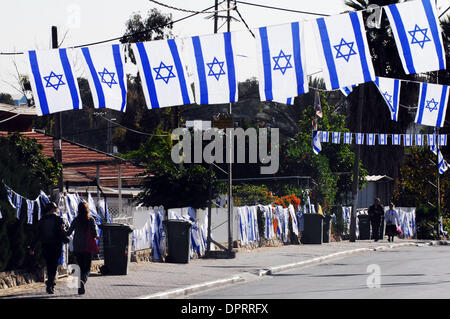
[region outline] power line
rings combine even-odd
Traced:
[[[113,38],[85,44],[81,45],[77,45],[70,48],[78,48],[91,46],[120,40],[124,40],[130,37],[137,35],[144,34],[157,29],[166,27],[190,18],[210,9],[214,7],[214,5],[203,10],[189,15],[162,25],[145,30],[122,36]],[[0,55],[22,55],[26,52],[0,52]]]
[[[283,8],[270,6],[252,3],[241,1],[236,1],[236,3],[238,3],[253,6],[276,10],[290,12],[305,14],[320,16],[331,16],[327,14],[318,13],[303,11],[296,10]]]
[[[164,7],[175,10],[184,12],[193,13],[198,13],[196,14],[205,13],[213,13],[213,14],[222,12],[226,12],[234,9],[236,7],[219,10],[209,11],[202,10],[204,11],[187,10],[189,9],[187,9],[181,8],[168,5],[155,0],[149,0],[149,1],[157,4]],[[223,0],[222,2],[217,5],[219,5],[223,4],[226,0]]]

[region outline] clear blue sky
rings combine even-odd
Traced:
[[[60,39],[66,34],[62,47],[68,47],[120,36],[125,32],[125,21],[135,12],[139,12],[144,15],[150,9],[154,7],[164,13],[172,13],[174,20],[189,14],[162,7],[147,0],[42,0],[38,1],[28,0],[2,0],[0,7],[3,15],[0,21],[0,51],[4,52],[17,51],[25,51],[31,49],[50,49],[50,32],[52,24],[58,26]],[[314,19],[314,16],[272,10],[239,4],[239,9],[243,17],[251,28],[256,28],[261,26],[279,24],[305,19]],[[249,2],[298,10],[319,12],[327,14],[337,14],[345,10],[344,0],[260,0],[256,1],[245,0]],[[239,54],[249,56],[242,61],[245,69],[241,74],[240,80],[256,75],[256,65],[253,39],[246,29],[243,23],[233,21],[231,25],[231,31],[243,30],[239,37]],[[206,19],[207,14],[197,16],[174,25],[173,34],[178,37],[187,37],[197,35],[213,33],[213,21]],[[7,83],[14,84],[15,70],[12,57],[0,56],[0,91],[16,95],[20,94]],[[214,0],[158,0],[173,6],[193,10],[201,10],[214,5]],[[15,60],[21,73],[26,73],[25,56],[16,56]],[[310,56],[312,68],[309,73],[319,70],[319,66],[314,56]],[[443,9],[450,5],[450,0],[439,0],[437,5]],[[307,43],[314,45],[312,35],[308,34]],[[226,31],[225,25],[220,31]],[[233,17],[239,18],[234,12]]]

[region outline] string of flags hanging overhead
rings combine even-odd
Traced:
[[[305,52],[304,31],[306,23],[312,23],[317,45],[316,52],[322,65],[323,75],[327,90],[339,89],[347,96],[357,84],[375,81],[389,108],[393,121],[398,119],[400,80],[376,77],[370,54],[362,12],[358,11],[310,20],[256,28],[256,45],[260,100],[292,104],[294,97],[308,92],[307,70],[308,64]],[[237,78],[238,68],[235,57],[236,38],[234,33],[227,33],[134,43],[132,47],[136,60],[148,109],[191,104],[218,104],[236,102],[238,97]],[[45,51],[29,51],[28,56],[30,80],[38,114],[42,115],[82,108],[82,103],[77,82],[74,76],[73,55],[77,49],[82,53],[85,69],[96,108],[109,108],[124,112],[126,108],[126,76],[124,70],[124,43],[91,48],[60,49]],[[441,70],[446,68],[445,54],[439,22],[434,6],[430,0],[416,0],[383,7],[388,16],[403,67],[408,74]],[[417,123],[439,126],[444,120],[448,93],[438,95],[438,89],[427,89],[422,96],[424,113],[416,119]],[[435,112],[443,116],[430,116],[426,112]],[[424,93],[425,82],[421,89]]]

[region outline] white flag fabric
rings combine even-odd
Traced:
[[[379,145],[387,145],[387,134],[378,134],[378,141]]]
[[[367,82],[375,80],[375,75],[367,41],[362,12],[352,12],[318,19],[314,23],[315,36],[318,48],[319,58],[322,61],[324,81],[328,90],[336,89]]]
[[[401,135],[399,134],[392,134],[392,145],[401,145]]]
[[[375,81],[374,81],[379,91],[383,97],[387,105],[391,115],[391,119],[394,121],[398,120],[399,103],[400,97],[400,93],[401,81],[397,79],[386,78],[382,77],[376,77]]]
[[[375,134],[373,133],[367,133],[366,139],[367,145],[373,146],[374,144],[375,146]]]
[[[259,28],[256,33],[256,42],[257,60],[259,79],[259,89],[261,101],[282,101],[289,97],[294,97],[308,92],[309,88],[305,60],[304,27],[304,22],[292,22],[294,23],[263,27]]]
[[[418,146],[423,146],[423,135],[421,134],[415,134],[415,145]]]
[[[290,105],[294,105],[294,97],[290,97],[288,98],[284,98],[279,100],[277,99],[273,99],[272,102],[274,102],[282,104]]]
[[[114,45],[97,47],[85,47],[81,49],[82,54],[84,58],[85,72],[87,76],[92,94],[95,108],[108,108],[123,112],[126,110],[127,86],[127,81],[126,74],[124,70],[124,61],[123,46],[114,43]]]
[[[55,49],[44,51],[28,51],[28,69],[31,86],[38,115],[45,115],[68,110],[81,109],[82,105],[77,81],[74,74],[72,65],[70,61],[73,50],[63,49]]]
[[[432,84],[426,83],[420,83],[420,90],[418,102],[418,108],[416,114],[415,121],[416,123],[429,126],[442,127],[444,123],[447,107],[449,96],[449,87],[445,85]]]
[[[27,206],[27,224],[32,224],[33,222],[33,214],[35,201],[29,200],[28,199],[26,200]]]
[[[412,146],[412,134],[404,134],[404,146]]]
[[[161,40],[137,43],[133,44],[133,51],[135,55],[146,102],[149,109],[181,105],[192,104],[193,102],[192,90],[188,83],[185,68],[186,63],[184,62],[179,49],[179,43],[173,39]]]
[[[427,140],[428,146],[435,146],[437,142],[436,137],[436,135],[434,134],[427,134]]]
[[[447,146],[447,135],[445,134],[440,134],[439,137],[439,146]]]
[[[355,89],[356,85],[350,85],[352,86],[347,86],[340,88],[341,92],[346,96],[347,96],[351,93],[352,93],[354,87]]]
[[[322,149],[321,146],[320,136],[319,131],[313,131],[312,138],[313,136],[313,151],[315,154],[319,154]]]
[[[189,54],[192,67],[193,75],[195,86],[195,97],[197,104],[212,104],[233,103],[238,101],[238,86],[235,63],[234,42],[235,33],[226,32],[225,33],[191,37],[190,41],[186,41],[186,50]]]
[[[344,144],[351,144],[352,142],[352,133],[344,133]]]
[[[364,133],[355,133],[356,140],[356,144],[364,144]]]
[[[327,131],[319,131],[320,133],[320,138],[321,142],[329,142],[329,132]]]
[[[340,142],[340,137],[341,133],[339,132],[332,132],[332,143],[337,144],[341,143]]]
[[[418,1],[409,1],[398,4],[394,4],[384,7],[388,17],[394,36],[396,44],[403,67],[407,74],[412,74],[432,71],[441,70],[446,68],[445,55],[440,26],[435,7],[430,0],[422,0]]]

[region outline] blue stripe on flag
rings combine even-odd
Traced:
[[[75,79],[73,75],[72,69],[69,62],[66,49],[59,49],[60,57],[61,61],[69,88],[73,103],[73,109],[79,109],[80,103],[80,101],[76,86]]]
[[[397,29],[397,33],[402,47],[403,53],[407,68],[409,73],[412,74],[416,73],[411,53],[409,42],[407,37],[405,28],[397,7],[395,4],[388,6],[394,20]]]
[[[188,89],[186,83],[183,66],[181,62],[181,61],[176,43],[174,39],[169,39],[168,42],[169,47],[171,51],[172,55],[178,75],[183,101],[184,104],[191,104],[191,102],[189,98]]]
[[[304,73],[301,58],[301,45],[299,23],[294,21],[291,25],[293,44],[293,48],[295,68],[297,84],[297,91],[298,95],[305,94],[304,83]]]
[[[41,110],[43,115],[51,113],[50,112],[48,107],[48,103],[43,84],[40,72],[36,54],[36,51],[32,50],[34,51],[29,51],[29,59],[31,68],[35,82],[38,97]]]
[[[379,77],[376,76],[374,81],[377,86],[378,88],[379,86]]]
[[[443,122],[444,119],[443,119],[446,99],[448,88],[449,87],[444,85],[442,89],[442,91],[439,109],[438,117],[437,121],[436,126],[442,127],[444,123]]]
[[[103,89],[100,82],[99,78],[91,57],[90,53],[89,48],[85,47],[86,48],[82,48],[82,52],[85,58],[85,60],[89,68],[89,70],[93,79],[97,94],[99,108],[105,108],[105,99]]]
[[[293,98],[287,98],[287,104],[290,105],[291,105],[292,99]]]
[[[398,100],[399,92],[400,80],[396,79],[394,81],[393,107],[394,109],[394,116],[393,120],[396,121],[397,121],[398,105],[399,98]]]
[[[419,105],[419,114],[417,123],[421,123],[422,121],[423,114],[424,110],[424,106],[427,92],[427,83],[421,83],[421,93]]]
[[[430,0],[422,0],[422,3],[424,7],[427,18],[430,28],[436,49],[437,54],[439,62],[439,68],[440,70],[445,69],[445,63],[443,55],[443,49],[440,40],[439,35],[439,31],[438,26],[437,26],[435,17]]]
[[[325,56],[330,77],[330,81],[333,89],[341,88],[340,87],[333,55],[332,53],[330,41],[327,29],[324,18],[318,18],[317,21],[319,31],[321,38],[322,45]]]
[[[228,79],[230,95],[230,103],[232,103],[236,102],[236,74],[235,67],[233,50],[231,38],[231,34],[230,32],[226,32],[225,34],[224,32],[225,50],[225,55],[227,64],[228,74]]]
[[[366,55],[365,46],[362,33],[361,30],[361,26],[358,14],[357,12],[350,12],[350,17],[354,31],[357,44],[358,48],[363,72],[364,80],[366,82],[372,81],[371,75],[369,70],[367,57]]]
[[[198,36],[194,36],[192,39],[197,68],[197,71],[199,79],[200,100],[200,104],[209,104],[208,89],[206,77],[205,65],[200,40]]]
[[[273,100],[272,85],[271,63],[270,56],[270,51],[268,41],[267,28],[262,26],[259,30],[261,41],[261,46],[263,63],[264,73],[264,84],[265,100],[269,100],[269,101]]]
[[[145,49],[144,45],[141,41],[141,43],[136,43],[136,46],[138,50],[141,61],[142,67],[147,85],[149,97],[151,104],[151,108],[159,108],[159,103],[156,92],[156,89],[153,77],[151,73],[151,68],[147,53]]]
[[[115,65],[117,72],[119,83],[121,89],[122,99],[121,112],[123,112],[125,108],[126,104],[127,91],[126,90],[124,79],[124,68],[122,58],[121,59],[120,46],[117,44],[112,46]]]

